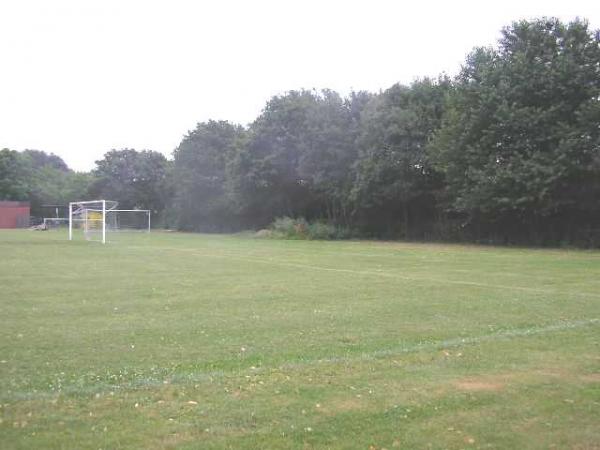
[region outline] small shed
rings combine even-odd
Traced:
[[[30,206],[29,202],[15,201],[0,201],[0,229],[5,228],[25,228],[29,226],[30,222]]]

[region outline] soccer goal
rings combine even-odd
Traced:
[[[51,217],[44,217],[42,227],[45,230],[49,230],[66,229],[69,224],[69,218]]]
[[[151,214],[150,210],[133,209],[118,209],[118,202],[107,200],[96,200],[90,201],[73,202],[69,203],[69,240],[75,239],[81,234],[87,241],[96,241],[104,243],[108,242],[108,237],[116,233],[126,231],[137,231],[150,232],[151,226]]]

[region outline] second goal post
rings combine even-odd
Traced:
[[[150,232],[151,228],[151,211],[144,209],[118,209],[118,201],[104,200],[81,201],[69,203],[69,240],[75,239],[82,234],[87,241],[95,241],[106,243],[111,234],[126,231],[137,231]]]

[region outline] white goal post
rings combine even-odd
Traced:
[[[118,201],[102,200],[98,200],[74,202],[69,202],[69,215],[68,219],[69,227],[69,240],[73,240],[77,234],[77,230],[81,230],[86,240],[95,241],[106,243],[108,233],[123,231],[141,231],[150,232],[151,226],[151,211],[139,209],[117,209]]]

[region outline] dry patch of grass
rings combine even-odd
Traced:
[[[600,383],[600,373],[591,373],[593,374],[580,375],[579,379],[587,383]]]
[[[353,397],[344,397],[342,398],[329,399],[325,405],[317,404],[316,408],[324,414],[331,416],[356,411],[367,411],[373,409],[368,402],[361,398]]]
[[[575,368],[569,369],[552,367],[550,368],[543,368],[524,372],[500,374],[476,377],[470,377],[457,380],[451,383],[458,390],[470,392],[486,391],[493,392],[498,392],[503,390],[510,386],[516,386],[526,384],[537,384],[544,381],[548,381],[566,383],[572,383],[580,381],[591,383],[600,382],[600,373],[595,373],[580,375]]]
[[[459,381],[454,384],[459,390],[468,391],[491,391],[493,392],[502,390],[505,386],[505,383],[499,382],[488,381],[473,379],[468,379]]]

